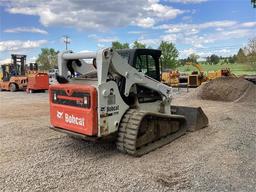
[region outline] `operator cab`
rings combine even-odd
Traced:
[[[160,66],[159,62],[161,54],[161,52],[160,50],[152,49],[121,49],[116,51],[124,58],[127,59],[129,64],[135,68],[140,72],[142,72],[146,75],[150,77],[159,81],[160,81]]]
[[[160,60],[161,52],[160,50],[152,49],[121,49],[116,51],[124,58],[128,60],[129,65],[133,66],[135,68],[140,72],[142,72],[146,75],[158,81],[160,81]],[[137,85],[137,94],[138,102],[141,103],[153,102],[162,99],[160,94],[156,91],[147,88],[142,86]],[[127,104],[131,104],[129,98],[127,99],[123,98],[126,102]],[[122,90],[121,93],[123,92]]]

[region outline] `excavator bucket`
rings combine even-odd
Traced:
[[[179,106],[171,106],[171,110],[172,114],[181,115],[185,117],[187,122],[187,130],[192,132],[203,128],[208,126],[209,120],[208,122],[208,118],[203,111],[201,107],[197,107]]]

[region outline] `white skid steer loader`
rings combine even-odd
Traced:
[[[208,119],[200,107],[199,108],[175,106],[171,106],[172,92],[171,87],[167,86],[160,82],[160,72],[159,61],[161,54],[161,50],[147,49],[137,49],[115,50],[108,48],[97,52],[75,53],[68,51],[59,53],[58,58],[59,75],[57,77],[59,84],[50,86],[49,93],[50,104],[51,126],[52,129],[70,134],[74,136],[89,140],[103,140],[107,138],[115,139],[117,147],[121,152],[136,156],[140,156],[169,143],[187,132],[202,128],[208,126]]]

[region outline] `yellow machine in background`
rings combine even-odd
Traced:
[[[232,74],[229,68],[225,68],[215,71],[209,71],[207,77],[208,80],[212,80],[215,79],[219,77],[228,76],[234,76],[236,75]]]
[[[3,78],[3,75],[2,68],[0,68],[0,80],[4,79]]]
[[[207,81],[207,77],[205,76],[204,71],[200,64],[191,62],[186,62],[186,65],[190,65],[194,66],[197,70],[198,71],[193,71],[191,75],[188,76],[188,87],[196,87],[200,86],[203,82]]]
[[[161,76],[161,80],[163,83],[173,87],[177,86],[175,87],[179,86],[179,78],[180,74],[178,70],[173,70],[175,71],[169,70],[171,71],[162,72]]]

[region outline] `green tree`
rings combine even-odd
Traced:
[[[194,53],[192,53],[192,55],[191,53],[187,59],[188,63],[189,62],[197,63],[198,58],[199,60],[199,55],[198,55]]]
[[[127,43],[122,43],[118,41],[114,41],[113,43],[112,41],[112,48],[115,49],[125,49],[129,48],[129,44]]]
[[[178,63],[177,59],[179,55],[179,53],[174,44],[170,42],[170,43],[165,41],[161,41],[159,48],[161,50],[162,54],[161,58],[162,66],[163,69],[173,68],[173,69],[177,67]]]
[[[233,56],[228,57],[228,63],[233,64],[235,63],[235,55]]]
[[[255,65],[256,68],[256,37],[255,37],[251,39],[250,38],[247,48],[248,55],[247,53],[248,60],[249,60],[251,64]]]
[[[179,64],[183,66],[186,65],[187,59],[180,59],[179,62]]]
[[[245,63],[247,59],[246,60],[246,56],[244,50],[241,48],[240,48],[237,54],[236,61],[236,62],[241,63]]]
[[[36,63],[38,63],[40,68],[43,70],[48,70],[54,68],[56,65],[57,67],[57,54],[59,53],[52,48],[42,48],[41,51],[40,55],[39,53],[37,60],[36,58]]]
[[[133,44],[133,48],[146,48],[146,45],[141,43],[137,41],[136,40]]]
[[[218,56],[214,54],[213,53],[210,57],[210,62],[213,64],[218,64],[220,60],[219,56]]]
[[[209,64],[211,64],[211,60],[210,56],[207,56],[206,58],[206,62]]]

